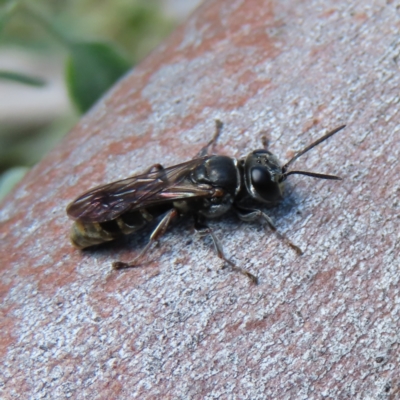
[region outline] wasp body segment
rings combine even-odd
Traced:
[[[131,234],[139,230],[155,219],[157,219],[167,211],[167,209],[160,206],[147,209],[141,209],[131,212],[125,213],[113,220],[101,222],[95,222],[78,220],[72,225],[70,237],[72,244],[77,248],[82,249],[117,239],[123,235]]]

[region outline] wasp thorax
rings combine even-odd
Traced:
[[[232,196],[236,195],[240,186],[240,177],[237,169],[236,162],[233,158],[225,156],[211,156],[192,172],[192,180],[197,184],[206,184],[218,188],[223,188],[224,192],[228,193]]]

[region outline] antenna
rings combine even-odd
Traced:
[[[299,174],[321,179],[340,180],[343,178],[334,175],[330,175],[298,170],[287,171],[289,166],[296,160],[301,156],[313,148],[329,138],[341,130],[345,128],[346,125],[343,125],[329,132],[299,152],[282,167],[283,177],[282,181],[286,179],[287,176],[295,174]]]

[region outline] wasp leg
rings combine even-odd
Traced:
[[[266,135],[262,135],[264,136],[261,136],[261,141],[262,145],[265,150],[268,150],[269,144],[269,140]]]
[[[248,277],[254,284],[258,284],[258,278],[252,274],[247,270],[241,267],[236,266],[232,261],[226,258],[223,252],[222,247],[219,241],[215,235],[212,229],[203,223],[198,222],[200,221],[195,221],[195,229],[201,236],[210,235],[212,239],[217,256],[226,262],[230,266],[233,271],[239,272],[244,275]]]
[[[164,170],[164,167],[160,164],[158,163],[153,165],[144,171],[143,173],[146,174],[154,172],[158,172]]]
[[[223,124],[220,120],[216,119],[215,122],[216,124],[215,133],[213,137],[206,146],[204,146],[196,156],[195,158],[203,157],[207,155],[210,147],[213,147],[219,136],[222,130]]]
[[[285,236],[278,231],[273,222],[271,218],[265,213],[260,210],[251,210],[249,209],[247,213],[242,213],[238,210],[236,210],[238,217],[242,220],[246,222],[253,222],[258,220],[261,218],[265,220],[268,224],[271,230],[277,235],[280,240],[282,240],[293,249],[295,250],[298,255],[302,255],[303,251],[297,246],[293,243]]]
[[[144,256],[154,242],[156,242],[166,231],[170,223],[174,219],[178,216],[178,211],[175,209],[171,209],[163,218],[151,234],[149,242],[135,259],[128,263],[117,261],[112,264],[112,268],[117,270],[136,267],[138,265],[138,261]]]

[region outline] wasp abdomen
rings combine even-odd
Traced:
[[[72,226],[70,234],[70,239],[72,244],[77,248],[81,249],[115,239],[115,235],[111,234],[101,227],[100,223],[92,222],[88,222],[76,221]]]
[[[78,220],[73,224],[70,235],[71,242],[76,247],[81,249],[117,239],[119,236],[130,234],[142,228],[147,224],[165,212],[161,207],[158,209],[152,209],[150,213],[147,209],[141,209],[123,214],[119,217],[113,220],[102,222],[86,222]]]

